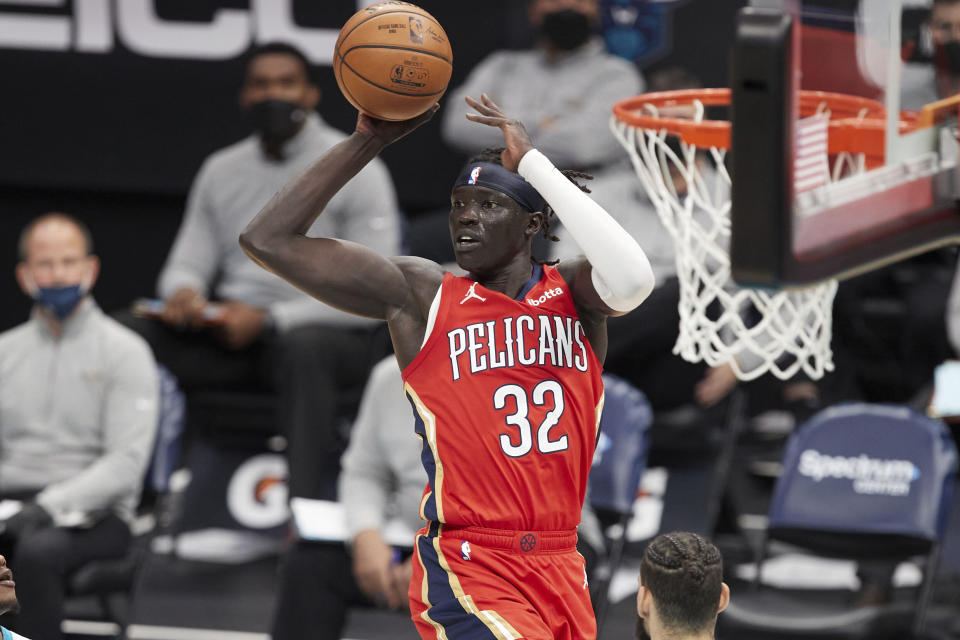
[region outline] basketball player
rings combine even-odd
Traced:
[[[721,554],[712,543],[696,534],[685,532],[675,532],[657,536],[645,549],[641,562],[637,605],[638,617],[636,629],[636,640],[704,640],[713,638],[718,615],[729,605],[730,589],[722,580],[723,566]]]
[[[331,238],[309,238],[303,235],[336,192],[378,153],[431,118],[433,111],[407,122],[383,122],[360,114],[354,135],[326,153],[299,178],[281,190],[247,227],[239,242],[255,261],[326,303],[360,315],[386,319],[415,420],[429,481],[420,504],[421,515],[429,524],[416,536],[410,596],[412,617],[422,638],[592,639],[596,633],[582,558],[575,550],[577,526],[594,449],[603,397],[600,375],[606,348],[605,318],[635,309],[653,289],[653,275],[644,252],[626,232],[533,146],[521,123],[506,116],[485,94],[479,101],[467,97],[472,122],[500,128],[506,143],[500,161],[466,165],[453,187],[449,225],[457,262],[470,275],[456,278],[431,261],[410,257],[386,259],[360,245]],[[586,256],[554,266],[540,266],[531,259],[531,239],[545,227],[551,209],[575,237]]]
[[[12,572],[6,565],[6,560],[3,555],[0,555],[0,616],[10,613],[15,614],[19,612],[19,605],[16,595]],[[27,640],[22,636],[18,635],[1,626],[0,627],[0,640]]]

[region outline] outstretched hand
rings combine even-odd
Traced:
[[[369,135],[377,139],[385,146],[389,145],[399,140],[423,124],[429,121],[439,108],[439,103],[435,103],[432,107],[422,114],[414,118],[403,121],[390,121],[378,119],[359,111],[356,128],[357,132]]]
[[[467,96],[466,101],[468,105],[478,112],[465,115],[471,121],[500,128],[503,134],[506,148],[501,155],[502,164],[509,170],[516,172],[521,158],[530,150],[534,148],[532,142],[523,125],[520,121],[509,117],[484,93],[479,101]]]

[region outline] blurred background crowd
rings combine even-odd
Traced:
[[[410,575],[409,548],[425,476],[385,327],[326,307],[252,263],[237,246],[237,235],[275,192],[353,128],[356,114],[336,88],[330,64],[338,26],[366,3],[281,0],[76,0],[61,2],[0,2],[0,48],[7,80],[0,120],[0,219],[7,276],[0,283],[0,521],[0,549],[17,578],[22,613],[0,622],[31,638],[116,636],[129,624],[131,637],[298,637],[411,637],[402,615]],[[671,353],[677,334],[679,288],[672,243],[608,124],[613,103],[641,92],[724,86],[733,21],[744,0],[490,0],[484,3],[420,2],[445,27],[455,51],[452,82],[435,120],[363,171],[331,204],[312,232],[358,241],[385,255],[409,254],[452,263],[447,217],[450,186],[468,155],[498,143],[499,132],[467,122],[463,97],[488,93],[509,114],[523,121],[535,144],[558,166],[591,173],[591,194],[644,246],[657,274],[657,289],[639,310],[609,322],[608,410],[623,417],[600,440],[598,457],[618,449],[617,430],[643,432],[638,450],[606,463],[644,476],[639,489],[616,501],[599,488],[585,507],[580,549],[589,562],[603,638],[634,634],[636,577],[644,544],[661,532],[683,529],[712,537],[722,552],[733,605],[765,538],[766,518],[788,440],[800,425],[839,402],[894,403],[924,414],[932,398],[935,367],[960,351],[960,293],[951,294],[957,259],[954,247],[934,251],[842,282],[834,309],[834,372],[822,380],[738,382],[729,367],[687,363]],[[806,564],[785,551],[767,574],[792,598],[798,590],[844,610],[831,638],[879,628],[862,611],[907,619],[927,565],[860,557],[857,564]],[[907,100],[919,104],[955,93],[960,72],[960,1],[917,2],[911,20],[928,36],[930,53],[911,57]],[[960,635],[960,515],[947,494],[938,574],[931,581],[931,628]],[[580,252],[561,228],[556,242],[540,242],[539,257],[560,260]]]

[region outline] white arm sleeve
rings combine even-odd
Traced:
[[[598,204],[553,166],[549,159],[533,148],[520,161],[518,171],[545,199],[583,251],[592,268],[593,285],[603,302],[612,309],[625,313],[637,307],[654,289],[654,276],[647,256],[634,239]]]

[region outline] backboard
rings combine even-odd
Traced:
[[[950,40],[960,39],[960,5],[931,21],[931,0],[752,0],[739,14],[730,68],[731,110],[730,168],[732,183],[730,260],[734,279],[742,285],[780,288],[850,275],[960,239],[960,182],[957,165],[957,120],[960,84],[960,55],[952,71]],[[834,99],[830,113],[814,91],[839,93],[858,97],[842,110]]]

